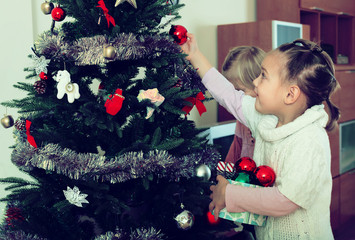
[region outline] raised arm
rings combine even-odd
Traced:
[[[200,77],[203,78],[207,72],[208,70],[212,68],[212,66],[208,60],[202,53],[199,49],[194,35],[190,33],[187,33],[188,41],[181,46],[181,47],[184,53],[189,55],[185,58],[190,61],[197,71]]]
[[[207,59],[198,48],[197,42],[193,34],[187,33],[188,39],[186,43],[181,46],[184,53],[188,55],[186,59],[190,61],[193,66],[197,69],[197,72],[202,79],[202,82],[217,102],[227,109],[234,117],[245,125],[247,125],[242,110],[242,100],[244,96],[244,92],[235,90],[234,86],[221,74],[213,67]]]

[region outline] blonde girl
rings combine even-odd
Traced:
[[[222,66],[222,73],[226,79],[231,82],[236,90],[241,90],[247,95],[254,97],[256,97],[254,90],[253,80],[259,76],[261,72],[261,65],[263,58],[264,60],[265,52],[261,49],[254,46],[237,46],[239,47],[232,48],[227,55]],[[253,138],[250,130],[238,121],[237,121],[234,138],[227,155],[225,161],[234,163],[241,157],[253,157],[255,139]]]

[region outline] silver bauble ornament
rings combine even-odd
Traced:
[[[14,124],[14,120],[12,116],[10,115],[5,115],[1,120],[1,124],[2,124],[4,128],[8,128],[13,126]]]
[[[204,181],[208,181],[209,180],[211,176],[211,172],[210,168],[206,165],[204,164],[199,165],[196,169],[196,176],[201,177],[199,178],[203,178]]]
[[[176,220],[177,224],[180,229],[187,230],[191,228],[193,226],[194,222],[194,216],[191,212],[187,210],[184,210],[174,218]]]
[[[115,7],[116,7],[120,4],[127,1],[130,5],[137,9],[137,5],[136,0],[116,0]]]
[[[112,46],[108,45],[104,47],[103,51],[103,55],[106,59],[110,60],[113,60],[114,59],[116,54],[116,49]]]
[[[53,3],[50,3],[46,1],[47,2],[42,3],[41,6],[41,11],[45,14],[47,15],[50,14],[54,7]]]

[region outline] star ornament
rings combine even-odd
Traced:
[[[127,1],[127,2],[133,6],[133,7],[137,9],[137,5],[136,0],[116,0],[115,7],[116,7],[120,4]]]
[[[79,188],[75,186],[74,186],[72,190],[68,185],[66,192],[64,189],[63,192],[65,197],[69,202],[70,203],[79,207],[83,207],[82,204],[83,203],[89,203],[85,198],[89,195],[85,194],[81,194]]]

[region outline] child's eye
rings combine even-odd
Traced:
[[[263,71],[261,74],[262,79],[265,79],[266,77],[265,73]]]

